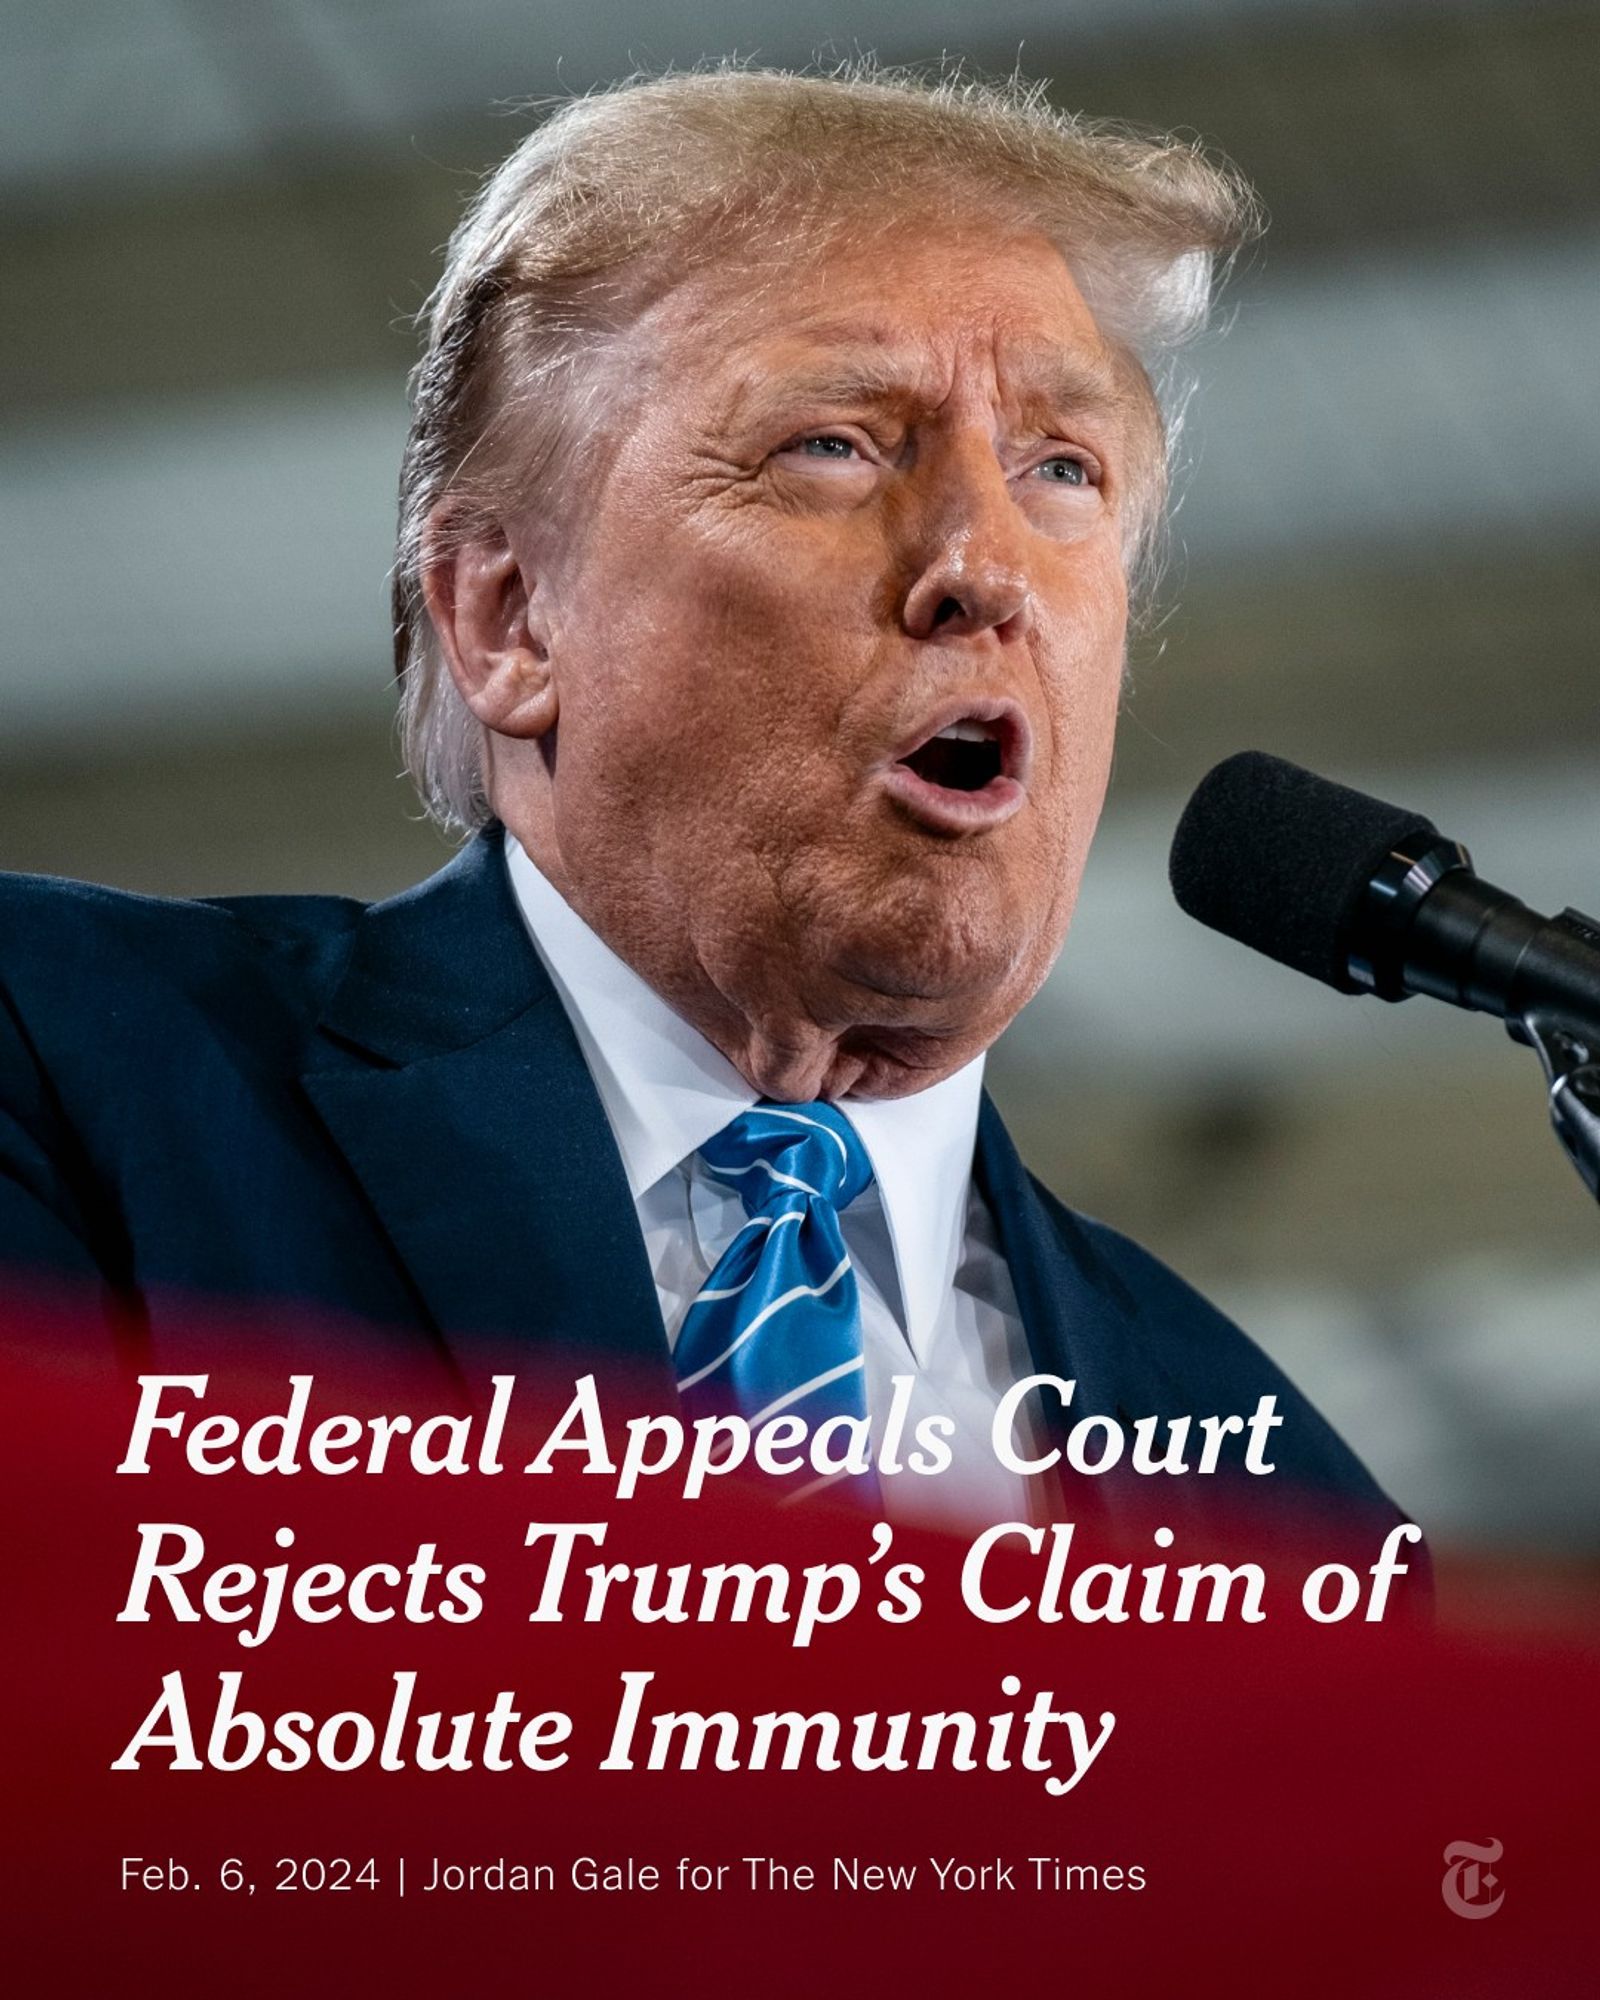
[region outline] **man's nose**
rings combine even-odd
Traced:
[[[1029,531],[989,437],[972,433],[931,452],[912,477],[917,490],[907,536],[909,580],[902,599],[901,621],[908,635],[923,640],[971,636],[993,631],[1004,641],[1023,637],[1030,626],[1033,608],[1033,584],[1027,547]]]

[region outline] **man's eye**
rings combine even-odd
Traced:
[[[1035,469],[1039,477],[1048,483],[1055,483],[1075,487],[1087,486],[1092,483],[1088,466],[1083,460],[1071,456],[1057,455],[1044,461]]]
[[[798,439],[795,447],[808,456],[823,458],[845,459],[856,455],[856,448],[850,440],[834,434],[821,434]]]

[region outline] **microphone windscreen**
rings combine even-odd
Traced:
[[[1364,990],[1348,974],[1349,945],[1373,875],[1390,851],[1419,833],[1436,840],[1438,833],[1427,818],[1327,780],[1280,758],[1252,750],[1229,757],[1203,778],[1180,819],[1170,854],[1170,881],[1178,904],[1199,922],[1346,993]]]

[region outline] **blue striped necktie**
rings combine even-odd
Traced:
[[[791,1410],[812,1429],[832,1416],[867,1414],[858,1285],[844,1244],[838,1214],[873,1181],[872,1168],[862,1143],[842,1113],[825,1102],[781,1106],[762,1102],[737,1117],[699,1151],[710,1174],[739,1193],[748,1216],[689,1307],[675,1347],[674,1361],[685,1410],[690,1418],[740,1413],[754,1425]]]

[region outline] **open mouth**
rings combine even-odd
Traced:
[[[997,726],[965,720],[952,724],[921,744],[900,762],[928,784],[963,793],[976,793],[1004,774],[1004,756]]]
[[[977,703],[951,705],[928,721],[910,745],[882,769],[883,781],[892,798],[929,830],[947,834],[981,833],[1007,820],[1024,804],[1030,737],[1023,713],[1015,703],[980,699]]]

